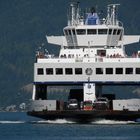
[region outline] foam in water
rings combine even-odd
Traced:
[[[25,121],[0,121],[0,124],[16,124],[25,123]]]
[[[73,121],[69,121],[65,119],[59,119],[55,120],[46,120],[32,121],[12,121],[8,120],[4,121],[0,121],[0,124],[18,124],[27,123],[31,123],[46,124],[44,123],[49,124],[77,124],[78,122],[77,123]],[[94,124],[92,125],[96,124],[94,125],[99,124],[99,125],[101,124],[106,125],[110,125],[110,124],[114,125],[117,124],[115,125],[120,124],[135,124],[140,123],[140,122],[128,121],[122,121],[108,120],[103,119],[99,120],[96,120],[90,123],[87,124]]]
[[[69,121],[65,119],[58,119],[56,120],[45,120],[37,121],[37,123],[45,123],[58,124],[71,124],[76,122]]]
[[[124,124],[134,124],[137,122],[131,121],[122,121],[108,120],[103,119],[99,120],[96,120],[90,123],[87,124],[96,124],[94,125],[99,124],[100,125],[101,124],[108,125],[113,124],[111,125]],[[55,120],[41,120],[33,123],[45,124],[43,123],[56,124],[76,124],[79,122],[69,121],[65,119],[59,119]]]
[[[132,121],[121,121],[111,120],[107,120],[103,119],[101,120],[97,120],[91,123],[94,124],[133,124],[137,122]]]

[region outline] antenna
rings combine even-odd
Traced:
[[[79,2],[76,2],[74,1],[70,3],[70,7],[68,13],[68,25],[73,25],[71,26],[78,24],[79,22],[79,11],[80,13],[79,6]]]
[[[121,4],[110,4],[109,6],[108,4],[107,15],[107,24],[117,25],[118,24],[117,19],[117,7]]]

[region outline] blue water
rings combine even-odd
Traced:
[[[93,122],[90,124],[77,124],[77,123],[64,120],[48,121],[46,121],[27,116],[26,113],[2,113],[1,111],[0,116],[0,140],[140,140],[140,123],[130,122],[110,121],[106,120],[102,120]]]

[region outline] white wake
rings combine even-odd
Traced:
[[[115,125],[120,124],[135,124],[137,122],[131,121],[120,121],[112,120],[100,119],[102,120],[97,120],[92,122],[92,124],[101,124],[110,125],[114,125],[117,124]]]
[[[39,123],[43,123],[56,124],[72,124],[76,122],[65,120],[67,119],[57,119],[55,120],[41,120],[36,122]]]
[[[25,123],[25,121],[0,121],[0,124],[18,124]]]
[[[79,124],[79,122],[70,121],[65,119],[58,119],[54,120],[46,120],[32,121],[9,121],[11,120],[0,121],[0,124],[19,124],[28,123],[47,124]],[[122,124],[140,124],[140,122],[128,121],[122,121],[108,120],[103,119],[99,120],[96,120],[89,123],[88,121],[88,124],[99,125],[115,125],[119,124],[117,125]]]

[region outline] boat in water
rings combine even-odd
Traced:
[[[72,120],[80,122],[89,122],[98,119],[121,120],[132,120],[134,121],[140,118],[140,98],[130,99],[117,99],[114,94],[102,94],[102,86],[111,85],[140,85],[140,50],[131,57],[125,53],[125,45],[136,43],[140,41],[140,35],[125,35],[124,30],[123,23],[118,20],[117,15],[117,11],[119,4],[111,4],[107,6],[107,16],[101,19],[98,14],[98,13],[94,7],[88,9],[82,14],[79,6],[79,2],[71,2],[68,12],[68,25],[63,30],[64,36],[46,36],[48,43],[61,46],[59,56],[55,57],[54,55],[49,54],[45,51],[39,50],[36,55],[36,61],[34,64],[34,73],[33,92],[32,99],[30,103],[30,107],[27,113],[29,115],[45,119],[47,120],[64,119]],[[69,86],[70,90],[67,100],[53,99],[48,99],[48,87],[54,87],[56,86]],[[75,86],[80,88],[72,88]]]

